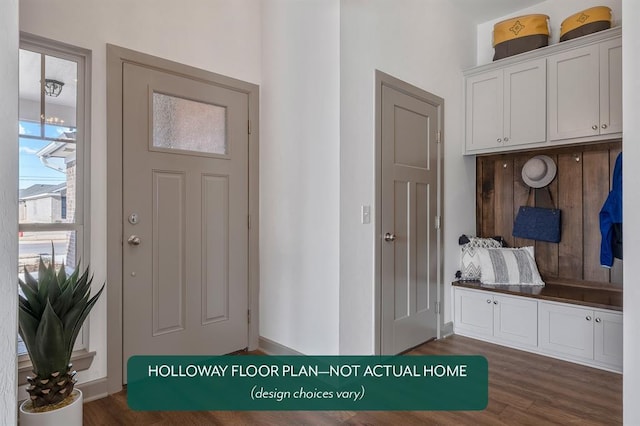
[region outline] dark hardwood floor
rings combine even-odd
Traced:
[[[485,356],[489,363],[489,404],[485,411],[461,412],[430,411],[426,412],[379,412],[375,411],[357,412],[317,412],[313,411],[297,412],[276,411],[265,412],[134,412],[127,407],[126,391],[84,405],[84,426],[99,425],[493,425],[622,425],[622,375],[615,374],[554,359],[498,346],[459,336],[452,337],[427,343],[413,350],[410,354],[434,355],[447,354],[477,354]]]

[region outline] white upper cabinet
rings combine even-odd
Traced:
[[[543,58],[512,66],[504,70],[505,87],[504,92],[504,143],[508,146],[545,142],[546,138],[546,62]]]
[[[503,131],[503,70],[497,70],[471,77],[466,80],[466,151],[472,151],[490,149],[501,146]]]
[[[466,151],[478,151],[498,149],[507,149],[526,144],[545,142],[546,138],[546,60],[540,59],[469,77],[466,82],[467,101],[466,106]]]
[[[600,126],[599,101],[599,45],[594,45],[551,56],[549,60],[549,137],[551,141],[580,137],[598,135]]]
[[[600,134],[607,134],[622,133],[622,40],[618,38],[600,44]]]
[[[554,141],[603,135],[609,135],[622,132],[622,58],[621,38],[604,42],[550,56],[548,60],[549,72],[549,140]]]
[[[592,142],[622,137],[622,63],[621,28],[618,27],[507,58],[465,71],[465,154],[478,154],[546,147],[573,143]]]

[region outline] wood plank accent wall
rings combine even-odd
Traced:
[[[621,150],[621,140],[593,145],[579,145],[554,149],[483,156],[477,156],[476,201],[477,235],[487,237],[501,235],[509,246],[515,247],[535,245],[536,259],[541,274],[546,278],[560,278],[621,284],[622,270],[621,262],[617,261],[611,270],[601,267],[599,262],[601,238],[599,224],[599,212],[609,193],[615,161]],[[562,238],[558,244],[516,238],[512,236],[513,222],[520,206],[526,204],[530,189],[521,178],[522,168],[528,159],[539,154],[549,155],[557,163],[557,175],[549,187],[555,202],[562,211]],[[543,188],[535,191],[535,206],[550,207],[549,193]]]

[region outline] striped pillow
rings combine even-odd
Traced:
[[[537,268],[533,254],[533,247],[526,247],[522,248],[479,248],[477,253],[480,263],[481,274],[480,281],[484,284],[517,284],[544,285]]]
[[[502,243],[494,238],[488,238],[470,237],[462,235],[464,236],[468,242],[460,246],[461,260],[460,270],[461,272],[461,280],[479,280],[481,273],[479,261],[477,255],[478,248],[497,248],[502,247]]]

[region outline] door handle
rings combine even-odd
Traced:
[[[391,242],[395,241],[396,237],[395,234],[387,233],[384,236],[385,243],[386,242]]]
[[[128,244],[133,246],[137,246],[140,245],[141,241],[140,237],[136,235],[131,235],[127,240]]]

